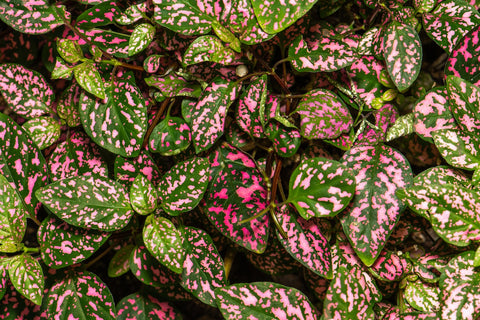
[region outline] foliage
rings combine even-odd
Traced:
[[[64,2],[0,0],[0,319],[200,319],[202,312],[216,319],[476,319],[480,313],[480,79],[478,47],[480,17],[475,0],[348,1],[317,0],[279,1],[242,0],[206,1],[173,0],[131,1],[80,0]]]

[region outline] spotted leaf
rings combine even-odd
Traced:
[[[88,92],[92,94],[100,99],[106,99],[106,92],[104,84],[102,79],[97,69],[92,61],[86,61],[74,67],[74,75],[76,80],[81,87]]]
[[[127,225],[134,212],[130,204],[125,190],[121,184],[113,180],[107,178],[96,176],[78,176],[57,181],[36,191],[37,198],[51,211],[61,219],[74,226],[85,228],[97,229],[103,231],[113,231],[122,229]]]
[[[8,265],[8,269],[9,277],[16,290],[29,300],[38,305],[42,303],[44,283],[44,278],[42,268],[39,262],[29,254],[24,253],[11,258]]]
[[[480,15],[474,7],[470,5],[465,1],[447,0],[449,1],[443,1],[431,12],[422,15],[425,33],[449,54],[451,54],[457,44],[468,32],[480,24]]]
[[[460,128],[465,131],[472,132],[478,132],[480,129],[480,89],[469,82],[458,77],[448,76],[447,79],[447,85],[450,109]]]
[[[253,79],[244,91],[240,94],[236,115],[236,119],[239,126],[247,133],[256,138],[263,138],[263,128],[262,117],[265,112],[265,106],[267,95],[267,76],[264,75]]]
[[[251,158],[246,154],[224,143],[210,157],[211,169],[211,179],[208,190],[205,195],[204,211],[209,219],[221,233],[231,239],[239,245],[251,251],[259,253],[263,252],[267,246],[269,218],[267,214],[242,224],[240,222],[257,214],[267,207],[267,189],[262,175]]]
[[[88,176],[91,175],[108,176],[108,170],[106,161],[102,158],[99,147],[94,143],[90,139],[84,132],[74,132],[67,140],[57,145],[55,149],[50,155],[48,163],[50,171],[50,176],[51,180],[55,181],[82,175]]]
[[[3,264],[0,260],[0,301],[2,300],[7,290],[8,270],[7,271],[8,264],[4,263]],[[4,314],[8,314],[6,311]],[[0,259],[1,261],[1,257]]]
[[[240,86],[233,81],[229,81],[223,78],[217,77],[210,84],[203,92],[193,110],[192,115],[192,138],[196,152],[199,153],[208,149],[223,135],[226,115],[229,107],[236,98]]]
[[[180,153],[190,146],[191,138],[191,133],[190,128],[183,118],[166,116],[167,117],[156,125],[149,138],[149,143],[150,151],[156,153],[160,153],[161,155],[168,156],[176,155]]]
[[[181,320],[182,318],[175,308],[168,302],[161,302],[151,295],[143,295],[137,292],[124,297],[117,305],[117,313],[116,320],[126,320],[130,319],[143,320],[155,319],[164,320]]]
[[[359,267],[354,265],[350,269],[343,266],[337,268],[334,278],[331,282],[325,297],[323,315],[327,319],[370,319],[374,318],[374,313],[373,306],[382,299],[382,295],[378,289],[370,275]]]
[[[315,219],[306,220],[300,217],[297,217],[290,206],[284,206],[277,210],[276,216],[282,228],[286,233],[288,237],[284,239],[281,234],[277,231],[277,238],[289,254],[296,260],[316,274],[328,279],[333,278],[333,270],[331,260],[330,244],[327,238],[322,231],[319,221]]]
[[[178,163],[169,170],[163,177],[159,187],[159,197],[162,206],[170,215],[177,215],[183,212],[189,211],[196,207],[201,200],[207,188],[210,176],[209,171],[210,164],[206,158],[194,157],[193,159]]]
[[[80,98],[80,105],[79,110],[83,126],[88,135],[100,146],[116,154],[126,157],[134,157],[139,155],[144,136],[147,130],[147,122],[145,101],[140,91],[137,87],[132,73],[125,73],[119,72],[108,84],[106,91],[106,100],[96,99],[87,94],[82,94]]]
[[[181,96],[199,98],[201,91],[199,84],[188,82],[185,78],[179,75],[171,73],[167,75],[161,76],[153,75],[149,77],[144,79],[146,84],[156,88],[163,99],[169,97]]]
[[[337,138],[344,133],[348,133],[353,124],[353,119],[348,109],[341,99],[334,93],[325,89],[316,89],[311,91],[300,101],[296,111],[300,115],[301,121],[301,132],[302,136],[308,139],[332,139]]]
[[[395,122],[388,130],[385,137],[385,141],[390,141],[395,139],[401,137],[408,135],[414,132],[414,113],[408,113],[408,114],[400,116]]]
[[[176,273],[182,273],[183,268],[182,266],[185,258],[184,239],[181,233],[170,220],[152,215],[150,215],[145,222],[143,230],[143,238],[145,245],[149,251],[158,261],[169,269]]]
[[[439,310],[440,306],[440,291],[439,287],[428,283],[423,283],[420,279],[415,281],[408,281],[406,286],[404,290],[404,298],[407,303],[415,309],[419,311],[428,312],[434,312]]]
[[[405,209],[405,204],[395,195],[396,189],[408,187],[413,182],[413,175],[410,165],[403,155],[389,146],[379,144],[375,146],[362,146],[354,147],[345,153],[342,159],[343,164],[349,168],[355,177],[356,183],[355,195],[352,203],[341,218],[341,222],[345,233],[360,259],[368,266],[372,265],[381,252],[397,222],[401,212]]]
[[[404,275],[408,269],[407,260],[391,251],[383,250],[373,265],[369,269],[376,277],[383,281],[399,281]]]
[[[46,162],[42,154],[36,145],[30,138],[27,133],[10,118],[2,113],[0,113],[0,137],[3,141],[0,144],[0,174],[3,174],[9,182],[14,184],[16,190],[23,202],[30,215],[34,215],[38,209],[38,201],[34,191],[47,184],[47,180],[48,170]]]
[[[214,36],[207,35],[205,36],[201,36],[195,39],[190,45],[185,52],[183,56],[183,62],[186,66],[190,65],[208,61],[221,64],[226,65],[232,64],[235,60],[236,56],[234,51],[230,47],[225,47],[220,39]]]
[[[144,61],[143,66],[145,71],[149,73],[155,73],[159,70],[162,65],[162,58],[164,58],[164,55],[156,54],[155,54],[148,56]]]
[[[395,85],[399,91],[404,91],[410,87],[417,78],[420,72],[422,59],[422,47],[420,39],[416,31],[413,27],[393,22],[389,26],[385,31],[383,39],[384,43],[384,50],[383,54],[388,72]]]
[[[153,183],[148,180],[145,176],[139,174],[135,179],[130,189],[129,197],[131,205],[136,212],[143,215],[146,215],[153,212],[157,206],[157,191]]]
[[[155,27],[150,24],[146,23],[138,24],[133,31],[131,36],[129,40],[128,53],[129,56],[132,56],[142,51],[148,47],[153,40],[155,35]]]
[[[129,262],[130,264],[130,269],[135,277],[143,283],[157,288],[170,285],[180,281],[180,276],[161,264],[156,258],[152,256],[147,248],[143,246],[141,246],[134,249],[131,254]]]
[[[87,31],[80,30],[82,29],[77,29],[78,31],[83,32],[83,36],[99,49],[115,57],[120,58],[128,58],[128,48],[130,36],[126,34],[121,33],[109,30],[99,29],[95,28]]]
[[[476,316],[480,313],[480,273],[473,268],[474,251],[467,251],[450,260],[445,269],[440,271],[442,274],[439,283],[441,294],[441,302],[440,310],[438,314],[441,319],[450,320],[462,319],[469,320],[474,320]]]
[[[56,281],[50,289],[46,297],[48,302],[46,311],[48,319],[57,319],[61,320],[74,319],[93,319],[114,320],[116,311],[113,296],[108,288],[97,275],[88,271],[82,271],[80,272],[72,272],[66,278]]]
[[[49,112],[55,98],[54,93],[51,87],[40,73],[28,69],[20,65],[7,63],[0,66],[0,92],[10,107],[18,114],[24,117],[29,118],[37,117]]]
[[[4,176],[0,174],[0,252],[14,252],[18,251],[26,230],[28,213],[21,199],[9,182]]]
[[[100,27],[108,25],[114,23],[116,18],[120,15],[120,11],[116,2],[112,1],[105,1],[91,7],[79,15],[76,20],[77,24],[76,26],[84,30],[90,29],[96,27]]]
[[[296,289],[271,282],[254,282],[252,283],[240,283],[220,288],[215,291],[217,304],[225,319],[236,319],[240,320],[247,319],[302,319],[311,320],[318,319],[317,312],[314,306],[303,293]]]
[[[76,63],[84,57],[83,54],[82,50],[80,46],[77,41],[75,41],[68,39],[57,39],[57,50],[60,55],[62,59],[69,63],[74,64]]]
[[[54,216],[51,216],[43,220],[43,221],[37,233],[40,244],[40,250],[43,262],[48,266],[55,269],[63,268],[80,262],[88,258],[98,249],[102,246],[109,237],[109,233],[92,230],[88,230],[74,227],[59,219]]]
[[[215,298],[215,289],[226,286],[227,282],[223,261],[211,238],[205,231],[191,227],[184,228],[186,256],[183,265],[183,269],[182,278],[180,283],[183,288],[191,293],[203,303],[216,307]]]
[[[332,217],[342,211],[349,204],[355,193],[355,178],[346,167],[337,161],[324,158],[309,158],[302,161],[291,175],[289,185],[289,193],[287,201],[293,204],[301,216],[307,220],[312,217]]]
[[[52,145],[60,138],[61,132],[61,126],[59,122],[54,119],[50,117],[42,117],[29,120],[23,124],[23,127],[28,133],[32,139],[36,144],[42,150]]]
[[[111,278],[119,277],[127,273],[130,269],[130,257],[132,253],[136,248],[133,244],[127,244],[129,245],[121,246],[119,250],[115,252],[114,256],[111,259],[108,266],[108,276]]]
[[[149,153],[144,151],[141,151],[140,155],[135,158],[126,158],[119,156],[115,159],[114,167],[114,171],[116,180],[123,184],[125,187],[129,188],[139,173],[143,175],[156,186],[160,183],[163,171],[164,168],[159,168]]]
[[[313,44],[310,44],[300,35],[291,45],[289,49],[288,54],[291,63],[295,70],[302,72],[329,72],[336,71],[349,66],[359,58],[356,51],[357,41],[347,38],[341,39],[326,37],[322,37]]]
[[[265,132],[268,138],[272,143],[273,148],[278,155],[285,158],[291,157],[296,154],[300,146],[302,141],[302,137],[299,131],[295,128],[287,127],[277,121],[273,120],[270,121],[265,129]]]
[[[44,34],[64,24],[64,19],[69,22],[70,18],[70,13],[65,11],[65,6],[61,5],[49,5],[49,2],[44,0],[36,1],[25,1],[5,0],[0,3],[0,19],[5,23],[14,29],[20,32],[30,34]]]
[[[69,127],[75,127],[81,125],[81,121],[78,109],[79,100],[82,89],[75,80],[73,82],[68,88],[63,91],[57,104],[57,115],[62,119],[64,119]]]
[[[469,170],[475,170],[480,167],[480,139],[477,133],[457,130],[449,130],[446,129],[433,132],[433,138],[436,146],[445,160],[452,166]]]
[[[123,25],[129,25],[143,18],[143,14],[146,13],[147,9],[147,4],[146,2],[142,2],[140,3],[131,5],[127,8],[121,13],[117,16],[116,15],[115,20],[118,24]]]

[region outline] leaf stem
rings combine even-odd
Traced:
[[[239,222],[240,225],[247,223],[253,220],[261,217],[267,213],[270,209],[272,205],[275,205],[272,203],[271,202],[268,206],[257,214],[253,216],[247,218]]]

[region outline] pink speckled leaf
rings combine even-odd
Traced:
[[[223,260],[209,235],[203,230],[191,227],[184,228],[186,256],[183,265],[183,271],[180,285],[198,299],[202,302],[211,306],[216,307],[214,290],[224,286],[229,282],[226,278]]]
[[[221,64],[226,65],[232,64],[236,59],[236,55],[234,51],[229,47],[225,47],[221,40],[217,37],[209,35],[201,36],[195,39],[186,50],[183,56],[183,64],[188,66],[189,65],[195,64],[203,62],[212,62]]]
[[[20,65],[7,63],[0,65],[0,92],[12,110],[16,113],[27,118],[32,118],[40,116],[51,111],[52,104],[55,99],[54,93],[50,85],[40,73],[28,69]]]
[[[436,146],[445,160],[452,166],[469,170],[475,170],[480,167],[480,138],[477,132],[472,132],[457,130],[450,130],[444,129],[433,132],[433,139]]]
[[[117,313],[116,320],[128,320],[132,319],[139,320],[152,320],[156,319],[161,320],[181,320],[182,317],[170,302],[161,302],[151,295],[143,295],[139,293],[133,293],[123,298],[117,305]]]
[[[133,73],[124,73],[120,71],[108,83],[106,89],[106,99],[102,100],[83,93],[80,98],[80,105],[79,110],[83,126],[87,134],[100,146],[116,154],[126,157],[134,157],[139,155],[143,139],[147,129],[147,111],[144,98],[140,91],[136,85]]]
[[[4,176],[0,174],[0,252],[16,252],[20,249],[20,245],[24,236],[26,230],[28,213],[21,199],[9,182]]]
[[[132,243],[127,245],[121,246],[119,250],[115,252],[114,256],[111,259],[108,265],[108,276],[111,278],[119,277],[127,273],[130,269],[130,257],[132,253],[136,248]]]
[[[129,40],[128,53],[129,56],[132,56],[142,51],[148,47],[154,39],[155,35],[155,27],[148,23],[144,23],[137,25],[133,31],[131,36]]]
[[[161,60],[166,56],[159,54],[152,54],[145,59],[143,63],[144,70],[149,73],[157,73],[160,69],[162,66],[163,61]]]
[[[9,277],[16,290],[29,300],[38,305],[42,304],[44,283],[44,277],[41,265],[38,260],[34,258],[29,254],[24,253],[11,258],[8,265],[8,269]]]
[[[240,283],[220,288],[215,291],[217,304],[225,319],[245,320],[250,319],[280,319],[278,320],[297,319],[314,320],[319,318],[315,307],[303,293],[297,289],[285,286],[272,282],[255,282],[251,283]]]
[[[147,217],[143,230],[143,239],[146,247],[149,251],[158,261],[169,269],[178,274],[182,273],[183,267],[183,262],[185,258],[186,251],[184,247],[184,238],[182,234],[171,221],[165,218],[153,215]]]
[[[155,87],[163,98],[179,96],[191,97],[198,98],[202,90],[201,89],[198,83],[188,82],[183,76],[173,73],[164,76],[160,76],[154,75],[144,79],[146,84],[150,86]]]
[[[88,60],[74,67],[74,73],[75,79],[82,88],[102,100],[106,98],[106,90],[102,78],[97,70],[95,65],[92,61]]]
[[[277,238],[289,254],[303,265],[316,274],[329,279],[333,278],[333,270],[331,260],[330,245],[328,240],[323,233],[318,220],[314,219],[306,220],[300,217],[297,217],[292,207],[286,205],[277,210],[277,218],[280,223],[281,227],[286,233],[288,238],[284,239],[281,234],[277,231]]]
[[[331,282],[325,297],[323,315],[325,319],[335,319],[342,320],[353,319],[364,320],[374,318],[373,306],[382,299],[382,294],[378,289],[370,275],[359,267],[354,265],[349,270],[344,266],[340,266],[336,271],[334,278]]]
[[[164,266],[154,257],[150,253],[146,247],[141,246],[134,249],[131,254],[129,262],[131,271],[134,276],[144,284],[158,288],[159,287],[166,286],[174,284],[178,286],[176,282],[180,282],[180,276]]]
[[[2,113],[0,113],[0,138],[2,142],[0,145],[0,171],[15,188],[23,202],[30,215],[34,215],[38,209],[38,201],[34,191],[47,184],[48,170],[46,162],[41,152],[25,131],[20,127],[10,118]]]
[[[164,173],[164,168],[159,168],[149,153],[143,150],[142,150],[139,156],[132,158],[126,158],[119,156],[115,159],[114,168],[114,172],[116,180],[121,183],[126,187],[129,188],[139,173],[143,175],[156,186],[159,184],[163,173]]]
[[[192,115],[192,122],[191,126],[192,132],[192,138],[196,152],[199,153],[208,149],[223,135],[226,115],[229,107],[236,98],[240,87],[238,83],[224,79],[220,77],[216,77],[203,92],[193,110]]]
[[[437,3],[437,0],[416,0],[412,1],[414,9],[418,12],[424,14],[422,13],[427,13],[434,9]]]
[[[396,224],[401,212],[405,209],[405,206],[395,194],[397,189],[408,187],[413,181],[412,169],[404,156],[394,149],[385,145],[379,144],[375,146],[362,146],[354,147],[345,153],[343,157],[343,164],[351,170],[356,180],[356,189],[353,201],[341,219],[343,229],[359,258],[369,267],[373,264],[383,248]]]
[[[450,260],[448,264],[442,272],[439,284],[441,291],[441,308],[438,316],[445,320],[455,320],[459,319],[466,320],[475,320],[480,312],[480,274],[473,266],[473,262],[475,253],[472,251],[467,251]]]
[[[177,215],[183,212],[189,211],[195,208],[202,199],[208,185],[210,176],[209,168],[210,166],[208,159],[205,158],[195,157],[194,158],[178,163],[169,170],[163,177],[159,185],[159,198],[161,202],[161,206],[171,215]]]
[[[385,250],[383,250],[380,255],[375,262],[369,269],[376,277],[383,281],[399,281],[404,275],[407,271],[408,266],[407,261],[404,257],[400,256],[393,252]]]
[[[106,161],[102,158],[99,147],[94,143],[90,139],[84,132],[74,132],[67,140],[57,145],[56,149],[50,154],[48,164],[50,171],[50,179],[54,181],[81,175],[89,176],[94,174],[105,177],[108,177],[108,169]]]
[[[304,72],[330,72],[339,70],[348,66],[358,59],[358,56],[356,51],[357,41],[347,38],[343,39],[323,36],[313,44],[310,44],[300,35],[291,45],[288,52],[288,55],[292,65],[297,71]]]
[[[98,276],[91,272],[87,271],[71,272],[66,278],[56,281],[50,289],[45,299],[48,301],[47,308],[47,319],[54,319],[65,320],[72,319],[91,319],[114,320],[116,311],[113,297],[110,291],[106,285]]]
[[[183,118],[167,116],[165,119],[158,123],[153,130],[149,138],[149,150],[154,153],[158,153],[165,156],[169,156],[176,155],[180,153],[190,146],[191,140],[191,133],[190,128]]]
[[[89,8],[78,16],[76,20],[77,23],[76,27],[85,30],[90,29],[96,27],[100,27],[108,25],[114,23],[116,18],[121,14],[118,5],[115,1],[106,1]]]
[[[449,54],[451,54],[457,44],[468,32],[480,24],[480,15],[474,7],[463,1],[447,0],[448,1],[443,1],[431,12],[422,15],[424,28],[426,34]]]
[[[450,109],[458,124],[461,130],[472,132],[478,132],[480,129],[480,89],[476,86],[472,85],[470,82],[458,77],[448,76],[446,81],[447,85]]]
[[[289,185],[289,193],[287,201],[293,204],[301,216],[307,220],[312,217],[332,217],[342,211],[349,204],[355,193],[355,178],[344,165],[337,161],[324,158],[309,158],[302,161],[291,175]]]
[[[7,282],[7,286],[5,294],[0,304],[0,319],[4,320],[27,318],[25,317],[30,317],[30,319],[41,319],[41,306],[35,304],[20,294],[14,287],[10,282]],[[42,304],[45,303],[45,298]]]
[[[416,31],[413,27],[393,22],[389,26],[384,33],[384,50],[383,54],[388,71],[394,83],[399,91],[404,91],[410,87],[417,78],[420,72],[422,59],[422,47],[420,39]]]
[[[265,133],[268,139],[272,142],[272,146],[274,150],[279,156],[287,158],[291,157],[296,154],[300,146],[302,141],[302,137],[299,131],[295,128],[288,127],[279,122],[275,120],[271,120],[267,125],[265,129]]]
[[[7,263],[2,261],[2,259],[4,258],[0,257],[0,300],[1,302],[7,290],[8,271],[7,269],[8,265]],[[5,312],[4,314],[9,314]]]
[[[99,29],[95,28],[87,31],[81,29],[77,29],[78,31],[83,33],[83,36],[99,49],[117,58],[128,58],[128,47],[129,43],[130,35],[125,34],[109,30]]]
[[[57,115],[62,119],[64,119],[69,127],[75,127],[81,125],[81,121],[80,116],[78,110],[78,105],[81,93],[83,91],[80,85],[74,80],[71,85],[63,91],[57,104]]]
[[[54,214],[71,225],[86,228],[97,229],[103,231],[113,231],[122,229],[127,225],[134,212],[130,204],[127,193],[121,184],[113,180],[107,178],[96,176],[80,176],[57,181],[36,191],[37,198]]]
[[[236,115],[236,120],[238,124],[242,129],[253,137],[258,138],[263,138],[262,116],[265,114],[265,106],[267,95],[267,75],[262,75],[262,76],[254,78],[247,87],[240,95]]]
[[[403,296],[405,300],[410,306],[419,311],[426,312],[437,312],[440,308],[440,290],[438,286],[422,282],[423,281],[419,280],[413,281],[408,281],[404,290]]]
[[[25,123],[23,125],[24,130],[27,131],[30,136],[39,148],[41,150],[51,146],[60,138],[61,132],[61,126],[58,121],[51,117],[40,117],[29,120]]]
[[[232,122],[228,127],[226,130],[225,135],[226,141],[231,145],[237,148],[241,149],[249,145],[253,145],[254,142],[253,139],[249,134],[242,130],[236,122]]]
[[[210,159],[211,167],[211,179],[208,190],[205,195],[204,211],[209,219],[221,233],[231,239],[239,245],[253,252],[262,253],[266,248],[268,236],[269,216],[265,215],[240,225],[240,222],[257,214],[267,207],[267,189],[263,176],[257,168],[254,161],[246,154],[226,144],[224,144],[212,154]]]
[[[70,13],[65,11],[65,6],[61,5],[50,5],[48,1],[41,0],[39,1],[25,1],[5,0],[0,3],[0,19],[5,23],[14,29],[20,32],[30,34],[44,34],[64,24],[63,18],[68,22],[70,19]]]
[[[325,89],[315,89],[311,91],[300,101],[296,111],[300,116],[301,120],[301,132],[302,136],[308,139],[332,139],[337,138],[344,133],[348,133],[353,124],[353,119],[348,109],[341,99],[337,95],[330,91]]]
[[[151,181],[147,179],[144,175],[140,174],[135,178],[130,188],[129,197],[130,202],[134,210],[138,213],[142,215],[146,215],[156,210],[157,204],[157,191],[155,187]]]
[[[59,219],[52,215],[48,218],[44,219],[37,233],[40,245],[40,250],[43,262],[48,266],[55,269],[63,268],[80,262],[88,258],[98,249],[102,246],[109,237],[109,233],[92,230],[88,230],[74,227]]]
[[[446,257],[442,258],[437,255],[428,253],[411,262],[413,263],[413,267],[412,271],[423,281],[429,283],[437,283],[439,279],[439,275],[437,271],[433,265],[438,264],[446,265],[449,258]]]

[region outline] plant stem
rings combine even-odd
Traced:
[[[253,220],[261,217],[267,213],[269,211],[272,204],[271,202],[268,206],[257,214],[241,221],[239,223],[240,225],[243,224],[247,223]]]

